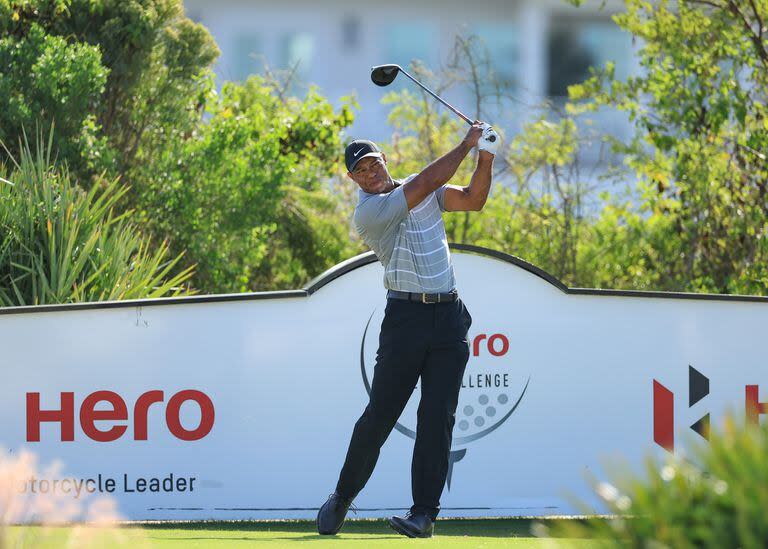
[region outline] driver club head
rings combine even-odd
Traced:
[[[395,79],[400,72],[426,92],[452,111],[469,125],[473,124],[472,120],[423,84],[398,65],[394,64],[388,64],[371,67],[371,79],[374,84],[382,87],[390,85]],[[490,139],[491,142],[496,139]]]
[[[401,70],[402,70],[400,66],[395,64],[390,64],[388,65],[381,65],[372,67],[371,72],[371,79],[374,84],[382,87],[387,86],[393,82]]]

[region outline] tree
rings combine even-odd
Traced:
[[[733,292],[768,293],[768,201],[766,195],[768,172],[765,153],[768,149],[768,40],[765,24],[768,17],[767,0],[688,0],[652,2],[625,0],[627,11],[613,17],[617,24],[641,40],[640,57],[643,72],[622,82],[616,79],[610,64],[581,85],[571,87],[572,113],[609,105],[628,112],[636,131],[631,144],[615,143],[639,178],[640,211],[647,221],[665,225],[665,239],[646,239],[643,260],[660,275],[657,282],[659,289],[729,293]]]
[[[577,154],[594,136],[582,134],[573,118],[560,116],[550,105],[544,105],[542,116],[525,126],[522,133],[504,142],[495,162],[494,187],[482,212],[454,213],[445,217],[447,236],[451,242],[476,244],[519,256],[539,266],[568,283],[592,283],[592,273],[585,273],[580,257],[591,228],[582,204],[592,190],[580,173]],[[397,177],[418,171],[457,144],[467,127],[423,93],[418,94],[407,91],[389,93],[382,102],[392,106],[388,122],[396,129],[391,144],[385,146],[391,170]],[[438,73],[432,73],[416,62],[412,70],[441,93],[453,86],[467,86],[474,99],[474,117],[493,121],[500,116],[499,110],[510,99],[495,74],[485,46],[478,37],[457,37],[453,53]],[[475,164],[473,156],[461,165],[451,183],[462,185],[468,183]],[[497,128],[505,138],[503,128]]]
[[[617,24],[640,39],[639,55],[644,72],[623,82],[616,80],[612,64],[596,69],[588,82],[570,87],[570,100],[564,113],[550,107],[509,141],[500,155],[495,188],[483,212],[449,216],[445,220],[450,240],[481,244],[521,256],[572,285],[656,290],[764,293],[768,292],[768,203],[766,199],[768,134],[766,68],[768,2],[762,0],[745,3],[730,0],[662,2],[626,1],[627,11],[614,17]],[[434,105],[425,97],[403,93],[386,97],[393,106],[391,120],[397,129],[390,153],[396,171],[399,159],[416,159],[404,163],[406,173],[417,170],[458,139],[458,125],[434,112]],[[603,135],[639,181],[625,194],[627,172],[610,159],[600,167],[601,177],[619,184],[614,192],[596,195],[579,168],[579,152],[596,140],[579,120],[600,108],[627,111],[636,133],[630,144]],[[492,68],[472,38],[458,40],[460,54],[432,84],[438,87],[464,81],[476,92],[476,116],[493,119],[488,96],[481,93],[494,87],[479,84],[493,78]],[[460,170],[455,179],[467,181],[468,173]],[[435,77],[424,71],[421,78]]]
[[[68,164],[83,185],[91,177],[104,171],[126,178],[136,165],[148,163],[168,143],[190,134],[200,118],[201,105],[210,90],[209,68],[219,52],[206,29],[185,17],[181,0],[0,0],[0,128],[0,137],[8,147],[11,156],[19,156],[21,130],[54,124],[54,139],[60,158]]]
[[[186,250],[185,265],[197,264],[195,286],[205,292],[234,292],[294,288],[358,250],[349,239],[349,222],[340,208],[341,204],[327,183],[338,170],[342,146],[340,134],[353,120],[350,104],[345,103],[338,112],[314,88],[302,99],[287,96],[281,82],[254,75],[243,84],[229,83],[224,85],[220,98],[208,105],[209,119],[189,138],[165,150],[159,161],[146,172],[138,198],[144,221],[154,234],[170,240],[174,252]]]
[[[97,117],[92,113],[94,106],[100,101],[109,71],[102,65],[98,47],[82,43],[70,44],[63,38],[49,35],[38,24],[31,24],[22,43],[11,35],[0,38],[0,128],[0,140],[9,149],[6,161],[19,156],[22,147],[24,130],[34,131],[42,124],[51,125],[55,118],[54,138],[60,156],[68,161],[76,172],[95,171],[101,164],[108,148],[97,127]]]

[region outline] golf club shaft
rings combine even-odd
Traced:
[[[447,102],[424,85],[413,77],[407,72],[404,69],[400,68],[400,72],[401,72],[407,77],[429,94],[448,108],[460,117],[465,121],[471,126],[474,123],[471,119]]]

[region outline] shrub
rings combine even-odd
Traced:
[[[352,122],[353,114],[347,101],[338,110],[313,87],[304,98],[287,97],[281,83],[258,75],[241,84],[225,83],[219,100],[208,105],[210,117],[190,138],[165,151],[157,164],[150,166],[135,188],[143,222],[155,234],[169,240],[174,251],[186,250],[185,264],[196,263],[195,287],[206,293],[238,292],[294,288],[358,251],[349,240],[349,222],[341,208],[341,202],[330,189],[329,183],[338,171],[343,147],[340,135]]]
[[[163,244],[152,249],[147,238],[143,237],[130,220],[130,212],[115,214],[115,206],[128,190],[114,181],[94,186],[87,193],[72,180],[66,167],[55,167],[50,154],[51,146],[50,139],[48,144],[38,144],[33,154],[27,143],[21,150],[20,160],[10,172],[0,169],[3,178],[0,182],[0,306],[13,306],[161,297],[189,293],[183,284],[192,274],[192,267],[173,274],[180,257],[170,258],[167,246]]]
[[[614,520],[592,519],[579,526],[571,525],[564,527],[568,534],[604,539],[606,547],[652,548],[659,549],[718,548],[764,549],[768,540],[768,516],[765,511],[768,506],[768,423],[758,428],[727,419],[722,430],[711,435],[709,442],[694,447],[691,458],[671,457],[663,464],[648,458],[644,477],[633,475],[614,480],[613,484],[599,483],[596,487],[597,494],[605,503],[610,512],[620,516]]]
[[[185,16],[183,0],[0,0],[0,139],[6,141],[12,156],[20,156],[16,146],[23,127],[56,124],[56,147],[82,187],[88,187],[91,177],[104,171],[131,180],[132,168],[148,164],[170,144],[185,138],[199,124],[201,106],[211,89],[210,68],[219,51],[208,31]]]

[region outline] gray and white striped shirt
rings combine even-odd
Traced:
[[[354,214],[354,225],[365,242],[374,252],[385,267],[384,286],[388,289],[418,293],[444,293],[455,289],[455,279],[443,219],[445,185],[429,195],[409,212],[402,184],[411,180],[415,173],[402,182],[396,182],[396,188],[389,193],[371,194],[359,190],[359,201]]]

